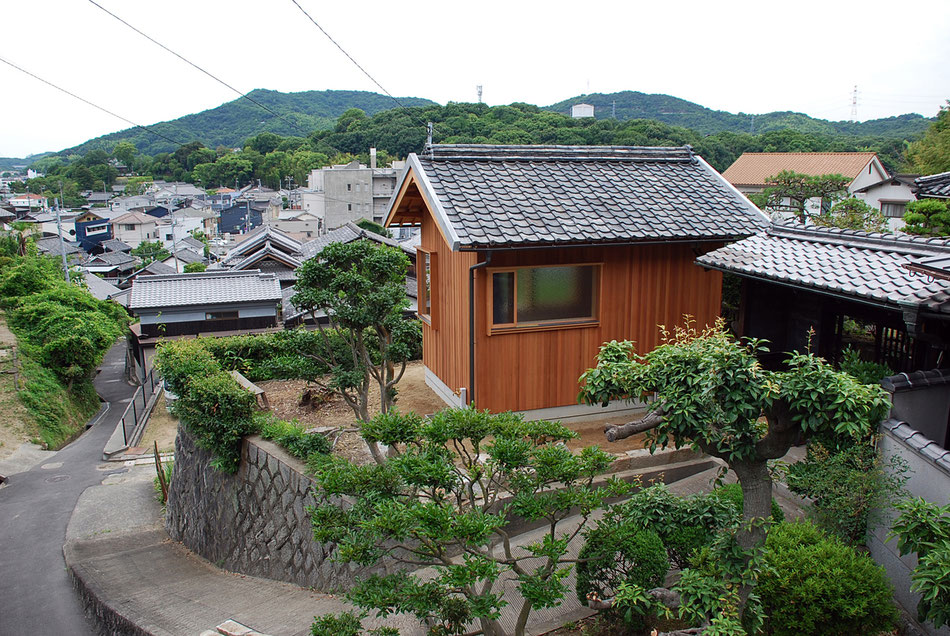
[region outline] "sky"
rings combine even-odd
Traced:
[[[526,102],[544,106],[584,93],[631,90],[673,95],[713,109],[756,114],[790,109],[824,119],[850,120],[853,90],[856,85],[858,121],[914,112],[933,117],[950,96],[950,4],[947,0],[863,1],[731,2],[727,1],[628,2],[496,1],[331,2],[296,0],[391,95],[424,97],[441,103],[477,101],[476,85],[483,85],[483,100],[491,105]],[[144,38],[87,0],[32,0],[4,4],[0,57],[133,122],[146,125],[213,108],[237,97],[236,93]],[[290,92],[327,89],[381,91],[289,0],[94,0],[130,24],[243,93],[259,87]],[[128,128],[129,124],[62,93],[0,61],[0,158],[64,149],[100,135]]]

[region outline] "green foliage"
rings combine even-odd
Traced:
[[[869,522],[874,521],[882,510],[903,495],[903,485],[906,481],[907,464],[897,455],[885,462],[870,441],[855,444],[839,452],[831,453],[819,443],[810,444],[805,460],[791,465],[787,472],[787,484],[793,492],[813,500],[810,511],[816,523],[819,527],[849,544],[860,545],[865,543]]]
[[[167,259],[172,254],[166,249],[161,241],[157,240],[155,241],[144,241],[131,250],[131,254],[140,258],[144,266],[154,261],[161,261]]]
[[[738,483],[722,485],[713,491],[712,496],[717,497],[719,500],[727,503],[735,509],[737,516],[741,516],[743,508],[744,496],[741,487]],[[774,498],[771,499],[771,519],[773,523],[779,523],[785,520],[784,513]]]
[[[845,195],[851,179],[839,174],[809,175],[784,170],[765,179],[767,186],[762,193],[750,196],[750,200],[763,210],[785,212],[796,214],[803,223],[806,216],[805,204],[808,200],[814,198],[833,201]],[[837,217],[837,215],[825,216],[826,221]]]
[[[594,486],[594,479],[608,469],[612,456],[592,447],[573,455],[561,442],[576,435],[561,424],[542,421],[529,422],[511,413],[495,415],[470,409],[443,410],[428,420],[391,411],[363,424],[362,434],[368,443],[388,443],[394,452],[385,463],[359,467],[340,457],[314,455],[309,462],[318,484],[316,506],[311,510],[316,541],[336,544],[336,559],[360,565],[373,565],[387,555],[434,567],[435,578],[425,579],[403,572],[361,580],[347,596],[357,606],[382,612],[410,612],[423,621],[433,621],[440,633],[462,633],[467,623],[478,620],[486,633],[498,633],[496,620],[504,603],[496,581],[507,571],[516,576],[523,606],[515,633],[522,634],[529,610],[555,606],[567,591],[563,582],[571,568],[566,559],[568,540],[583,529],[586,519],[610,497],[627,493],[628,485],[611,481],[601,487]],[[493,549],[506,533],[511,515],[549,527],[541,539],[518,550],[503,540],[500,554]],[[577,530],[560,531],[558,523],[579,512],[583,518]]]
[[[195,438],[197,445],[213,454],[212,466],[224,472],[235,472],[239,466],[241,442],[243,437],[256,431],[252,415],[256,405],[254,396],[239,385],[203,347],[199,339],[168,342],[162,345],[156,358],[156,365],[177,397],[172,411]]]
[[[812,217],[812,221],[819,226],[880,233],[887,232],[887,221],[881,211],[872,207],[863,201],[852,197],[835,203],[828,212]]]
[[[162,470],[166,486],[166,487],[170,487],[172,477],[174,468],[174,459],[165,459],[162,463]],[[153,479],[153,489],[157,500],[164,506],[165,502],[164,494],[162,490],[160,478],[156,475]]]
[[[290,422],[277,419],[272,413],[262,413],[255,416],[255,427],[263,438],[272,441],[285,449],[293,456],[304,460],[314,453],[328,454],[331,450],[330,444],[325,436],[317,433],[306,433],[305,428],[295,420]]]
[[[922,199],[910,202],[904,215],[905,226],[902,230],[908,233],[925,236],[935,236],[942,237],[950,235],[950,210],[945,200],[935,199]]]
[[[388,229],[377,223],[366,219],[361,219],[355,223],[359,227],[365,230],[388,238],[392,238],[392,234]]]
[[[839,365],[841,371],[850,375],[863,384],[879,384],[882,379],[894,374],[893,370],[883,364],[863,360],[859,351],[849,346],[842,351],[842,359]]]
[[[72,437],[100,405],[90,380],[106,352],[123,333],[129,319],[127,313],[114,302],[97,300],[84,288],[65,281],[54,258],[29,254],[25,256],[13,256],[0,275],[0,303],[8,309],[8,322],[18,341],[26,386],[18,395],[38,424],[40,436],[49,448],[57,448]]]
[[[669,562],[663,543],[655,532],[637,529],[627,524],[618,525],[600,524],[586,534],[586,541],[578,556],[576,594],[581,603],[587,606],[589,598],[597,597],[602,599],[615,597],[622,583],[636,589],[649,589],[661,585],[668,570]]]
[[[197,273],[206,271],[207,267],[206,263],[196,262],[188,263],[184,266],[184,273]]]
[[[898,545],[901,555],[916,553],[919,563],[911,575],[911,591],[921,594],[917,609],[919,620],[932,623],[937,628],[950,624],[950,505],[939,506],[919,498],[912,498],[898,504],[896,508],[900,513],[894,522],[888,539],[898,536]]]
[[[803,523],[784,523],[773,527],[767,539],[764,555],[765,567],[762,571],[757,589],[767,617],[765,632],[779,636],[797,636],[803,634],[835,633],[844,636],[860,636],[888,631],[894,626],[897,615],[892,599],[892,590],[883,569],[864,554],[859,554],[852,548],[824,534],[807,522]]]
[[[339,358],[328,340],[323,354],[308,354],[330,369],[330,377],[328,381],[317,380],[327,389],[341,395],[359,420],[369,420],[369,391],[372,384],[379,386],[381,397],[380,409],[384,414],[395,401],[395,386],[401,377],[407,361],[414,355],[419,329],[418,323],[405,320],[402,313],[408,304],[405,294],[405,281],[409,260],[401,250],[365,240],[330,244],[315,257],[305,262],[297,271],[296,293],[291,300],[297,307],[311,312],[324,311],[337,335],[342,336],[347,344],[347,352]],[[371,446],[374,457],[378,458],[377,448]],[[376,338],[366,339],[367,331]]]
[[[950,170],[950,101],[946,105],[941,107],[936,119],[927,130],[922,138],[909,144],[906,151],[906,155],[910,171],[926,175],[942,173]]]

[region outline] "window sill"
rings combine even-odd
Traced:
[[[423,314],[417,312],[416,317],[422,322],[430,327],[434,328],[432,322],[431,315]]]
[[[562,330],[588,328],[596,328],[600,326],[599,320],[590,320],[592,321],[561,323],[503,327],[490,327],[489,336],[520,333],[533,332]]]

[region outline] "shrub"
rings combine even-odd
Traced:
[[[901,556],[916,552],[919,563],[911,575],[911,590],[922,595],[917,608],[919,620],[931,622],[937,628],[950,624],[950,505],[939,506],[919,498],[910,498],[895,506],[900,512],[892,527],[888,540],[896,536],[900,539],[898,545]]]
[[[586,540],[579,554],[580,561],[577,566],[577,596],[582,604],[588,605],[588,594],[595,594],[600,598],[609,598],[615,595],[621,582],[649,589],[661,585],[670,565],[662,541],[656,533],[648,530],[640,530],[628,524],[616,525],[600,525],[587,533]]]
[[[714,490],[712,495],[734,506],[740,516],[743,510],[744,498],[740,484],[735,483],[724,485]],[[774,498],[771,499],[771,519],[773,523],[779,523],[784,521],[784,513]]]
[[[256,420],[256,427],[263,438],[272,441],[285,449],[292,455],[300,459],[306,459],[314,453],[328,453],[332,450],[330,444],[325,436],[316,433],[306,434],[304,427],[295,421],[291,422],[280,420],[271,413],[257,415]]]
[[[860,352],[849,346],[842,351],[842,359],[839,365],[840,370],[851,375],[864,384],[878,384],[883,378],[893,375],[893,371],[886,365],[867,361],[861,359]]]
[[[869,558],[806,523],[781,523],[772,527],[766,540],[764,555],[766,566],[762,571],[757,590],[766,615],[765,632],[777,636],[798,636],[802,634],[828,634],[861,636],[891,629],[896,619],[896,611],[892,601],[892,591],[883,569]]]

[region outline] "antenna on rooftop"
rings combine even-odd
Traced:
[[[482,103],[482,100],[483,86],[479,84],[476,88],[477,88],[478,103]]]
[[[856,122],[857,118],[857,106],[858,86],[854,85],[852,96],[851,110],[850,119],[852,123]]]

